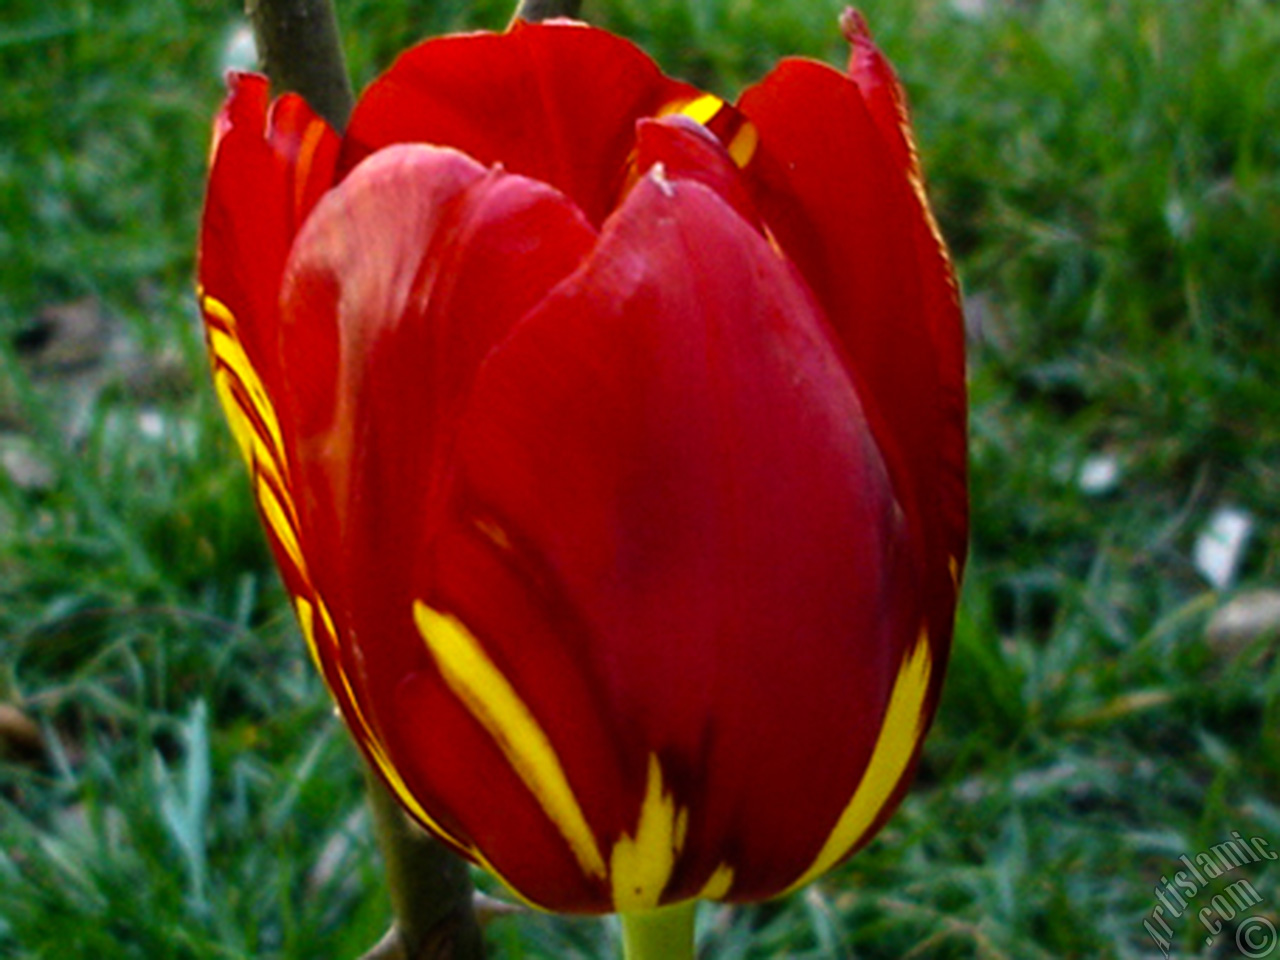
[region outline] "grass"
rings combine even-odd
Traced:
[[[1280,846],[1280,664],[1272,631],[1236,647],[1208,639],[1207,622],[1237,592],[1280,582],[1280,126],[1280,8],[1263,0],[988,0],[979,14],[942,0],[867,0],[863,8],[910,90],[937,211],[956,253],[970,303],[974,544],[946,696],[913,794],[871,847],[805,893],[753,909],[705,911],[699,932],[708,956],[720,958],[1138,958],[1159,954],[1145,929],[1161,878],[1237,830]],[[389,918],[352,751],[302,653],[205,374],[190,287],[208,120],[219,98],[221,49],[239,20],[232,0],[8,0],[0,29],[0,453],[24,450],[44,464],[41,483],[0,471],[0,697],[39,722],[48,754],[35,763],[8,739],[0,745],[0,957],[350,958],[375,941]],[[669,69],[721,91],[734,92],[787,51],[840,59],[834,3],[731,0],[587,0],[587,15],[643,42]],[[352,0],[341,5],[354,75],[364,82],[422,33],[504,22],[507,4]],[[599,957],[618,946],[610,924],[523,916],[488,928],[494,957]],[[103,362],[41,359],[41,310],[87,299],[87,312],[128,347]],[[1191,562],[1196,538],[1219,506],[1247,510],[1255,530],[1231,587],[1215,591]],[[1171,950],[1185,956],[1235,956],[1232,924],[1206,944],[1205,891],[1172,926]],[[1280,922],[1280,869],[1269,861],[1240,868],[1264,900],[1249,912]],[[1113,488],[1091,493],[1078,478],[1100,456],[1119,470]]]

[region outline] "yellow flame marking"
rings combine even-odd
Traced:
[[[309,601],[300,596],[294,596],[295,612],[307,647],[318,673],[323,677],[324,671],[315,632],[314,607]]]
[[[196,293],[204,310],[227,327],[227,331],[207,326],[211,350],[224,367],[215,373],[215,385],[234,436],[249,467],[261,473],[254,486],[265,517],[303,579],[309,585],[309,576],[298,541],[292,503],[279,497],[267,477],[286,490],[280,469],[282,444],[278,421],[265,389],[235,335],[236,318],[224,304],[200,290]],[[514,888],[477,849],[454,836],[427,813],[397,770],[364,713],[348,676],[335,656],[333,669],[341,688],[333,693],[348,705],[352,733],[366,748],[369,756],[401,804],[423,824],[464,851],[507,886],[521,900],[536,907]],[[311,599],[295,596],[295,610],[306,645],[321,676],[328,680],[321,658],[316,621],[317,613],[330,644],[336,644],[337,632],[328,607],[318,595]],[[237,381],[269,434],[265,439],[252,423],[233,388]]]
[[[665,792],[661,768],[657,755],[649,755],[647,789],[634,835],[623,835],[615,844],[611,852],[610,869],[614,907],[619,912],[654,909],[659,905],[659,899],[669,880],[678,854],[683,847],[688,825],[688,810],[677,810],[673,795]]]
[[[257,479],[256,488],[257,498],[266,521],[285,550],[297,571],[305,577],[306,569],[293,520],[273,488],[261,474]]]
[[[359,704],[348,677],[335,658],[334,665],[341,687],[342,700],[348,705],[353,734],[366,748],[370,757],[402,805],[421,822],[440,835],[448,839],[496,874],[488,863],[471,846],[460,841],[428,815],[391,762],[382,743],[373,731]],[[296,596],[294,602],[301,630],[321,676],[327,678],[321,661],[319,641],[316,631],[316,610],[332,644],[336,638],[333,622],[326,605],[316,596],[314,604],[304,597]]]
[[[680,113],[706,127],[726,105],[723,100],[711,94],[704,94],[690,101],[675,101],[657,113],[659,117]],[[759,135],[755,127],[744,118],[739,118],[741,126],[728,143],[723,145],[738,168],[745,168],[754,155],[759,143]]]
[[[850,802],[812,865],[788,890],[793,890],[809,882],[829,869],[844,856],[865,833],[882,809],[904,774],[920,735],[925,697],[928,689],[932,666],[927,634],[922,627],[916,647],[909,653],[899,671],[870,762]]]
[[[409,788],[397,769],[392,763],[381,741],[373,732],[358,704],[344,672],[338,670],[358,728],[357,735],[366,748],[373,762],[398,800],[418,821],[440,837],[445,838],[500,881],[519,900],[529,906],[544,909],[529,899],[509,882],[476,847],[463,841],[441,826],[437,820],[430,816]]]
[[[749,122],[745,121],[727,146],[727,151],[734,162],[739,168],[745,168],[750,162],[759,144],[759,135],[754,125]]]
[[[205,292],[204,286],[198,284],[196,292],[202,310],[210,314],[216,319],[233,329],[236,325],[236,320],[230,310],[220,301]]]
[[[705,125],[715,116],[724,105],[724,101],[711,94],[705,94],[690,101],[677,102],[660,112],[659,116],[681,113],[700,124]]]
[[[723,898],[729,891],[732,886],[734,878],[734,869],[727,864],[721,864],[709,879],[697,896],[698,899],[715,900]]]
[[[374,735],[353,695],[347,678],[342,674],[344,688],[348,693],[353,712],[360,728],[361,739],[374,763],[399,801],[417,820],[439,836],[446,838],[496,876],[501,877],[488,861],[471,845],[462,842],[427,813],[390,760],[380,739]]]
[[[413,605],[414,621],[445,682],[497,744],[504,756],[562,835],[586,875],[603,879],[607,872],[598,844],[548,737],[510,683],[485,653],[477,639],[457,618],[434,610],[419,601]]]
[[[316,601],[326,635],[332,639],[332,642],[337,643],[337,631],[331,615],[325,603],[317,596]]]
[[[251,473],[256,469],[266,473],[279,483],[280,477],[274,454],[260,436],[249,416],[244,410],[240,399],[235,391],[236,375],[221,367],[214,372],[214,385],[230,429],[243,458]]]
[[[212,326],[207,327],[211,351],[238,379],[268,433],[271,448],[277,452],[283,449],[279,424],[267,393],[239,340],[235,337],[236,319],[226,306],[211,296],[205,295],[201,300],[203,309],[226,326],[227,332]]]

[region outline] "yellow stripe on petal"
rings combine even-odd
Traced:
[[[299,543],[291,505],[287,506],[277,494],[275,489],[263,475],[259,475],[256,484],[257,499],[266,522],[292,562],[297,572],[305,578],[307,571]]]
[[[611,852],[610,871],[614,908],[620,912],[654,909],[659,906],[659,899],[669,880],[678,854],[683,847],[688,823],[688,810],[677,810],[674,797],[665,791],[660,763],[656,755],[650,755],[646,793],[634,835],[623,835],[615,844]]]
[[[446,839],[459,849],[464,851],[492,873],[498,874],[475,848],[460,841],[429,815],[411,791],[387,754],[380,740],[374,736],[353,697],[351,701],[353,712],[358,716],[365,735],[362,741],[375,765],[402,806],[422,824],[439,836]]]
[[[868,830],[898,785],[907,768],[921,734],[925,701],[933,663],[927,635],[922,629],[915,647],[907,656],[898,673],[877,741],[867,768],[850,802],[812,865],[788,890],[795,890],[825,872],[841,859]]]
[[[745,168],[754,156],[759,143],[759,134],[755,127],[744,117],[718,97],[711,94],[705,94],[691,100],[673,102],[658,113],[659,117],[681,114],[704,126],[719,139],[735,164],[740,168]]]
[[[494,876],[521,902],[537,909],[544,909],[538,904],[530,900],[506,879],[476,847],[463,841],[441,826],[437,820],[430,816],[409,788],[397,768],[393,764],[380,740],[373,734],[356,701],[346,677],[341,675],[359,730],[356,735],[364,745],[371,760],[398,801],[417,821],[439,837],[444,839]]]
[[[601,879],[607,874],[602,854],[550,740],[509,681],[493,663],[474,636],[457,618],[434,610],[421,602],[414,602],[414,621],[446,684],[494,740],[510,764],[564,838],[585,874]]]
[[[709,879],[697,896],[697,899],[718,900],[726,896],[732,886],[734,878],[734,869],[727,864],[721,864]]]
[[[200,303],[210,322],[206,325],[210,350],[215,360],[215,385],[235,438],[255,478],[255,491],[263,517],[305,583],[311,584],[298,539],[297,519],[284,472],[283,445],[279,423],[267,392],[238,339],[236,318],[224,304],[198,289]],[[333,689],[333,695],[345,708],[349,729],[400,803],[414,818],[487,869],[525,901],[478,850],[453,835],[430,816],[404,780],[366,716],[352,684],[338,657],[336,627],[326,604],[318,595],[294,597],[295,610],[304,639],[321,675]],[[325,651],[329,656],[321,656],[322,638]]]
[[[353,731],[403,806],[422,822],[429,825],[443,836],[453,839],[451,835],[436,824],[409,789],[398,770],[392,763],[381,741],[375,733],[364,714],[348,677],[340,665],[336,665],[335,670],[341,685],[342,698],[349,706]]]
[[[754,155],[759,143],[759,135],[754,125],[744,121],[741,127],[726,146],[727,151],[734,162],[740,168],[745,168],[750,162]]]
[[[238,380],[228,369],[219,366],[214,373],[214,385],[226,418],[236,443],[246,464],[251,472],[258,468],[278,479],[278,472],[273,453],[260,436],[249,414],[244,407],[237,392]]]
[[[375,733],[363,712],[349,679],[337,659],[335,649],[332,667],[338,678],[339,689],[334,691],[337,699],[348,706],[348,723],[357,741],[364,746],[370,759],[401,804],[419,821],[487,867],[487,863],[470,845],[463,843],[442,827],[429,815],[409,789],[399,772],[391,762],[382,743]],[[317,611],[329,645],[335,643],[336,635],[332,619],[324,602],[317,596],[314,604],[300,596],[295,598],[295,606],[302,631],[322,677],[328,678],[320,654],[320,641],[316,629]]]
[[[659,116],[666,116],[677,113],[683,114],[698,123],[704,125],[714,118],[723,106],[725,101],[711,94],[705,94],[690,101],[678,101],[659,113]]]
[[[201,309],[223,324],[233,329],[237,325],[233,314],[223,303],[212,296],[205,293],[203,286],[199,286],[196,292]]]
[[[315,631],[315,617],[313,604],[301,596],[296,596],[294,600],[295,612],[307,647],[318,673],[323,677],[324,670]]]
[[[267,439],[272,449],[279,452],[283,447],[279,424],[267,393],[262,383],[236,335],[236,322],[234,316],[222,303],[211,296],[206,295],[201,298],[201,304],[206,313],[220,322],[225,329],[212,325],[207,327],[210,348],[217,361],[225,366],[238,379],[268,435]]]

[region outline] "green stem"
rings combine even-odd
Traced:
[[[473,890],[468,869],[459,857],[412,822],[378,777],[366,770],[370,803],[378,843],[383,853],[396,930],[400,954],[372,952],[372,956],[398,956],[413,960],[482,960],[484,954],[482,937],[473,908]]]
[[[515,18],[533,22],[559,17],[579,18],[581,6],[581,0],[521,0],[516,11]]]
[[[246,12],[252,25],[264,69],[277,91],[293,91],[301,95],[311,107],[339,131],[344,128],[353,105],[353,96],[340,40],[333,0],[245,0]]]
[[[691,900],[685,902],[651,911],[621,914],[624,948],[624,960],[693,960],[695,954],[694,925],[697,901]]]

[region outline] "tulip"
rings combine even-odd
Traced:
[[[809,60],[786,60],[734,105],[667,77],[630,42],[569,20],[435,39],[410,50],[364,93],[341,137],[292,94],[270,103],[265,78],[237,73],[216,123],[199,261],[200,298],[218,393],[245,459],[267,535],[312,655],[365,757],[417,822],[532,904],[549,910],[646,916],[694,900],[753,901],[790,891],[840,863],[880,828],[904,794],[939,696],[967,544],[963,330],[956,281],[926,198],[901,89],[858,15],[842,19],[853,50],[847,74]]]

